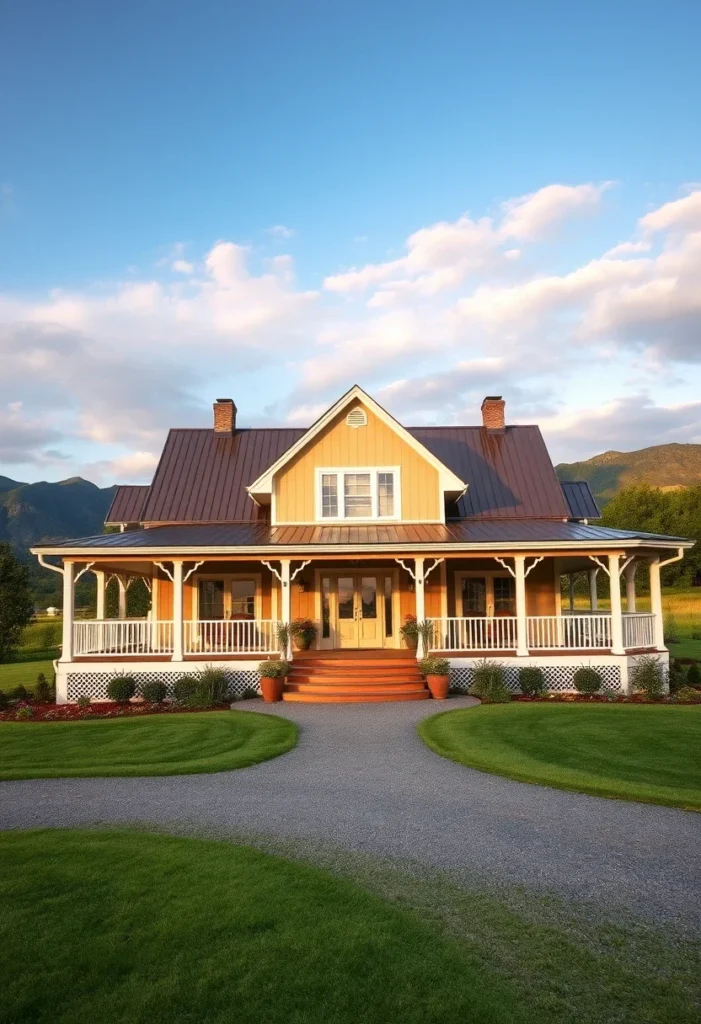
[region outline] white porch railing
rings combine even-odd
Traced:
[[[503,617],[446,618],[429,620],[434,624],[434,635],[431,647],[437,650],[515,650],[517,645],[516,630],[516,617]]]
[[[73,653],[77,656],[104,654],[105,655],[130,655],[171,654],[173,650],[173,621],[152,621],[141,619],[120,619],[118,620],[85,620],[73,622]]]
[[[527,620],[529,649],[554,649],[561,648],[573,650],[611,648],[612,642],[611,615],[607,614],[588,613],[590,614],[569,614],[565,616],[530,616]]]
[[[628,649],[654,647],[655,643],[654,632],[654,615],[650,613],[623,613],[623,637],[624,647]]]
[[[184,653],[189,654],[238,654],[245,653],[266,654],[279,652],[279,644],[277,636],[278,624],[277,620],[201,620],[199,621],[185,621],[184,626]]]
[[[529,650],[585,650],[608,649],[612,648],[612,632],[611,615],[607,613],[588,612],[580,614],[571,613],[560,616],[527,616],[527,645]],[[434,627],[434,634],[430,647],[435,650],[456,651],[508,651],[517,649],[517,621],[515,617],[461,618],[430,619]],[[653,614],[623,614],[623,642],[626,649],[654,647],[654,618]]]

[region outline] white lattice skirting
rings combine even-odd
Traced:
[[[155,681],[166,683],[167,688],[167,696],[172,698],[174,682],[184,674],[196,674],[197,667],[189,667],[185,670],[170,671],[161,668],[139,669],[132,670],[127,666],[114,667],[108,670],[101,666],[97,671],[71,671],[68,665],[68,670],[65,677],[65,700],[72,702],[81,696],[88,696],[95,700],[107,700],[107,688],[110,680],[118,676],[130,676],[137,684],[137,695],[144,683]],[[240,666],[216,666],[221,667],[229,683],[228,695],[232,700],[243,695],[248,689],[259,693],[259,674],[256,668],[247,664]]]
[[[546,690],[550,692],[571,692],[575,690],[573,679],[575,673],[580,665],[572,666],[540,666],[544,674]],[[601,676],[603,689],[610,691],[623,692],[620,667],[616,666],[598,666],[594,666]],[[451,672],[451,687],[454,692],[467,693],[473,681],[474,668],[470,667],[452,667]],[[506,685],[509,690],[515,693],[520,692],[518,677],[518,666],[505,666]]]

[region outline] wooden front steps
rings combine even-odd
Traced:
[[[366,651],[340,652],[338,658],[335,652],[300,652],[295,655],[283,697],[285,701],[323,703],[385,702],[396,701],[425,700],[430,695],[418,670],[416,658],[403,652],[393,652],[389,657],[385,651]]]

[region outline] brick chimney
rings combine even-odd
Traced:
[[[237,407],[231,398],[219,398],[213,403],[214,421],[214,433],[220,435],[227,435],[231,436],[234,432],[236,427],[236,421]]]
[[[483,427],[490,432],[504,432],[505,428],[505,402],[501,396],[487,396],[483,401],[481,406],[483,421]]]

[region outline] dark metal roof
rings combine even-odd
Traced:
[[[245,489],[307,431],[297,428],[237,430],[232,437],[217,435],[210,429],[171,429],[139,521],[151,523],[213,523],[256,522],[261,514]],[[453,510],[456,518],[567,518],[572,514],[565,500],[539,429],[535,426],[513,426],[496,435],[478,427],[432,427],[408,428],[411,434],[469,486]],[[138,521],[115,518],[111,509],[109,522]]]
[[[217,434],[211,429],[174,429],[169,432],[142,517],[142,522],[252,522],[258,519],[258,508],[249,496],[245,489],[305,432],[302,428],[237,430],[232,436]]]
[[[570,510],[571,517],[581,519],[600,518],[601,514],[587,481],[561,481],[560,485],[564,494]]]
[[[106,524],[111,525],[125,523],[139,523],[143,521],[142,514],[150,489],[149,485],[123,485],[117,487],[113,500],[105,520]]]
[[[565,520],[465,520],[439,524],[412,525],[318,526],[284,526],[272,527],[268,524],[202,524],[165,526],[63,541],[57,544],[37,546],[32,550],[91,549],[100,548],[119,552],[149,548],[169,549],[186,547],[203,552],[210,548],[230,548],[233,554],[239,548],[297,548],[302,552],[308,547],[327,546],[351,547],[358,546],[397,547],[419,545],[472,547],[493,545],[534,546],[552,543],[592,545],[647,541],[653,546],[658,542],[664,545],[692,544],[684,539],[632,531],[626,531],[566,521]]]
[[[423,444],[443,463],[469,485],[466,493],[457,503],[456,518],[567,518],[570,513],[542,436],[538,426],[509,426],[502,432],[490,432],[479,426],[408,428],[413,436]]]

